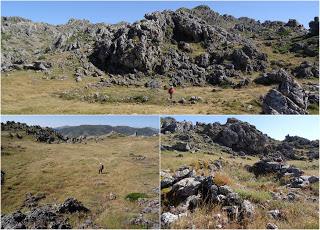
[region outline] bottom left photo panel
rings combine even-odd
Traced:
[[[159,228],[159,116],[19,116],[10,115],[1,117],[1,228],[38,228],[42,229],[55,228],[111,228],[115,229],[134,228]]]

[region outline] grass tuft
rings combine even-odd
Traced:
[[[228,185],[232,184],[231,178],[230,177],[226,175],[221,173],[217,173],[214,178],[213,180],[215,184],[217,184],[219,186]]]
[[[140,198],[148,198],[147,194],[143,193],[129,193],[125,198],[130,201],[136,201]]]
[[[248,190],[240,189],[235,189],[235,190],[243,199],[247,199],[253,202],[258,203],[262,203],[268,200],[272,199],[272,197],[270,193],[265,191]]]

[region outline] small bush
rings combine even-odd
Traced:
[[[271,194],[269,192],[263,191],[253,191],[249,190],[235,189],[235,190],[243,199],[247,199],[252,201],[256,203],[259,203],[264,202],[268,200],[272,199]]]
[[[230,185],[231,183],[231,179],[226,175],[219,173],[217,173],[214,178],[213,180],[216,185],[221,186],[226,185]]]
[[[139,199],[140,198],[146,198],[148,197],[147,194],[143,193],[129,193],[125,198],[130,201],[135,201]]]

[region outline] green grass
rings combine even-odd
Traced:
[[[144,193],[138,193],[134,192],[136,193],[130,193],[127,195],[126,195],[125,199],[129,200],[130,201],[136,201],[141,198],[148,198],[148,195]]]
[[[319,114],[319,104],[313,103],[314,104],[310,104],[308,107],[308,110],[309,114],[315,115],[313,114]]]
[[[205,53],[206,51],[205,47],[204,49],[201,43],[189,43],[192,49],[191,56],[192,57],[196,57],[200,55]]]
[[[261,203],[271,199],[272,198],[270,192],[262,191],[253,190],[241,189],[235,189],[235,193],[236,191],[243,199],[247,199],[253,202],[257,203]]]

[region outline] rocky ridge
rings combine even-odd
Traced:
[[[162,150],[174,150],[182,152],[196,152],[198,151],[210,153],[215,146],[230,154],[235,156],[256,155],[263,157],[290,159],[302,160],[307,159],[319,159],[319,143],[317,140],[311,141],[304,138],[287,136],[283,141],[277,141],[261,132],[254,126],[246,122],[243,122],[234,118],[228,118],[226,124],[214,123],[207,124],[198,122],[195,124],[185,121],[179,122],[172,118],[161,118],[161,133],[165,136],[169,136],[171,141],[163,142],[161,146]]]
[[[48,79],[57,70],[70,71],[74,76],[74,81],[79,82],[86,77],[99,78],[96,82],[88,84],[86,88],[101,88],[116,85],[125,86],[129,85],[157,89],[167,85],[180,86],[211,86],[230,87],[236,89],[248,86],[252,81],[251,76],[257,73],[268,76],[282,68],[289,73],[291,78],[307,79],[319,78],[318,62],[319,36],[317,28],[319,21],[316,16],[310,23],[310,30],[306,29],[293,18],[287,22],[271,21],[260,22],[246,17],[236,18],[230,15],[220,15],[206,6],[199,6],[192,9],[181,8],[175,11],[168,10],[146,14],[143,20],[132,23],[107,24],[103,23],[93,24],[86,20],[71,19],[64,25],[53,25],[35,22],[19,17],[2,17],[2,63],[1,67],[2,71],[22,70],[29,71],[41,71],[45,73]],[[308,91],[309,87],[301,86],[293,80],[282,82],[277,80],[270,84],[280,84],[279,88],[272,90],[265,95],[262,104],[264,114],[306,114],[309,104],[318,104],[318,90],[314,90],[311,95],[303,91]],[[271,47],[274,53],[280,53],[284,55],[288,53],[309,61],[302,61],[299,65],[270,59],[267,53],[263,51],[265,47]],[[92,102],[104,102],[111,99],[104,95],[94,94],[83,99]],[[122,100],[146,103],[148,98],[126,98]],[[71,92],[67,90],[60,97],[77,96],[77,92]],[[287,95],[287,90],[292,90],[293,94]],[[253,81],[258,84],[266,83],[262,81]]]
[[[19,210],[11,214],[1,215],[1,228],[6,229],[25,229],[29,228],[38,229],[70,229],[73,227],[68,219],[64,214],[85,213],[91,212],[83,204],[74,198],[70,198],[66,199],[63,203],[59,204],[53,204],[39,205],[38,203],[40,200],[45,198],[45,194],[39,194],[35,195],[31,194],[27,194],[26,199],[22,207],[28,208],[29,210],[25,212]],[[88,227],[94,228],[98,227],[91,223]],[[81,224],[76,228],[82,228]]]
[[[43,142],[51,144],[52,143],[66,142],[68,140],[64,136],[57,131],[51,128],[47,127],[44,128],[37,125],[33,126],[30,126],[24,123],[17,122],[11,121],[9,121],[5,123],[1,123],[1,130],[4,131],[10,131],[9,136],[12,138],[16,136],[17,138],[21,139],[23,138],[23,134],[27,135],[32,136],[39,142]]]

